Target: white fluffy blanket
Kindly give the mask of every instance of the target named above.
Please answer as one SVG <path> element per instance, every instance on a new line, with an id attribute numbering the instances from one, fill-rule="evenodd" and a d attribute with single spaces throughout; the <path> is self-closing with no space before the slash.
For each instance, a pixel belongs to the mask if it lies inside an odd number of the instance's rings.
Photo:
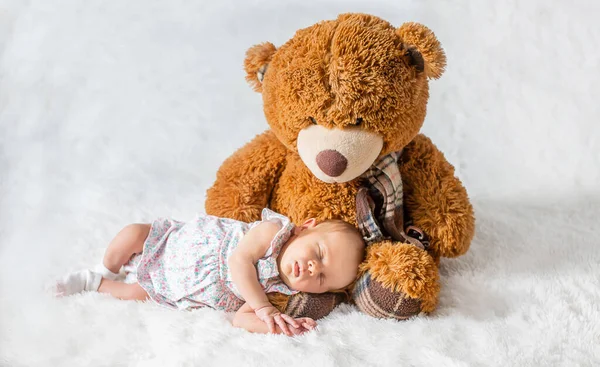
<path id="1" fill-rule="evenodd" d="M 599 2 L 590 0 L 474 1 L 295 1 L 73 0 L 0 0 L 0 366 L 156 366 L 227 365 L 293 366 L 352 365 L 517 366 L 600 365 L 600 136 L 599 117 L 600 53 Z M 424 130 L 444 151 L 468 189 L 476 210 L 478 231 L 467 256 L 441 261 L 442 292 L 437 313 L 405 322 L 372 319 L 345 305 L 320 322 L 319 330 L 298 338 L 250 334 L 231 327 L 225 314 L 210 310 L 172 312 L 149 303 L 122 302 L 95 293 L 54 300 L 43 294 L 40 286 L 57 275 L 98 262 L 109 239 L 126 223 L 166 216 L 187 219 L 204 208 L 204 195 L 223 159 L 266 128 L 260 97 L 246 85 L 241 65 L 247 47 L 265 40 L 282 45 L 296 30 L 348 10 L 374 13 L 398 25 L 405 21 L 420 21 L 433 29 L 448 52 L 448 70 L 441 80 L 431 82 L 432 94 Z"/>

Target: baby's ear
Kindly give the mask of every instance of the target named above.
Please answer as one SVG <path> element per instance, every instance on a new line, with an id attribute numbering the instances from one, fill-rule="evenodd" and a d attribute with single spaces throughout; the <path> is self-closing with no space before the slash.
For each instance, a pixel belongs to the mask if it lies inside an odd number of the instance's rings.
<path id="1" fill-rule="evenodd" d="M 411 59 L 414 66 L 420 71 L 424 71 L 427 77 L 436 79 L 440 77 L 444 71 L 446 64 L 446 56 L 439 42 L 432 31 L 423 25 L 418 23 L 409 22 L 405 23 L 396 30 L 396 32 L 402 40 L 407 49 L 407 54 Z"/>
<path id="2" fill-rule="evenodd" d="M 303 227 L 304 229 L 315 228 L 318 223 L 316 219 L 314 218 L 310 218 L 306 220 L 305 221 L 301 227 Z"/>
<path id="3" fill-rule="evenodd" d="M 266 42 L 261 44 L 253 46 L 247 51 L 244 63 L 244 68 L 247 74 L 246 79 L 256 92 L 262 92 L 262 82 L 269 63 L 277 48 L 271 42 Z"/>

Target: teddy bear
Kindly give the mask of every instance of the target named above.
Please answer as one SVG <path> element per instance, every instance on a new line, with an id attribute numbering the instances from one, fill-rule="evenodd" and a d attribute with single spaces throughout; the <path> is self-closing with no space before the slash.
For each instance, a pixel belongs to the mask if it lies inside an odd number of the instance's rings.
<path id="1" fill-rule="evenodd" d="M 295 295 L 270 294 L 269 299 L 283 312 L 295 317 L 323 318 L 341 302 L 352 302 L 361 311 L 374 317 L 403 320 L 416 315 L 429 313 L 436 308 L 440 289 L 439 266 L 441 257 L 455 257 L 467 252 L 474 233 L 474 214 L 466 190 L 454 173 L 454 168 L 428 137 L 420 133 L 425 118 L 430 80 L 439 78 L 444 71 L 446 61 L 444 52 L 433 32 L 423 25 L 410 22 L 397 27 L 374 15 L 351 13 L 298 30 L 290 40 L 278 48 L 268 42 L 253 46 L 247 51 L 244 65 L 247 80 L 256 91 L 262 94 L 264 114 L 270 128 L 256 137 L 224 161 L 217 173 L 216 181 L 207 191 L 205 209 L 208 214 L 250 222 L 259 220 L 262 208 L 268 207 L 287 216 L 296 224 L 307 218 L 344 220 L 359 226 L 368 244 L 357 279 L 349 290 L 319 294 L 300 293 Z"/>

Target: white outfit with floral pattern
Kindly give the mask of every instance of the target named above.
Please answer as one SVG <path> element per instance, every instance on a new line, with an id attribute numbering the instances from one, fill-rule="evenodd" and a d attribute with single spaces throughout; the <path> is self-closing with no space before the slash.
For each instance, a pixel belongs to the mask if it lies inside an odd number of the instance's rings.
<path id="1" fill-rule="evenodd" d="M 294 226 L 288 218 L 265 208 L 262 212 L 262 220 L 250 224 L 240 221 L 201 214 L 188 223 L 167 219 L 158 219 L 153 222 L 141 254 L 135 255 L 125 267 L 125 271 L 131 274 L 154 302 L 171 308 L 182 309 L 208 307 L 228 311 L 235 311 L 243 305 L 244 301 L 232 280 L 227 261 L 244 235 L 253 227 L 265 221 L 278 223 L 280 228 L 266 253 L 256 264 L 258 279 L 266 293 L 276 292 L 291 295 L 298 292 L 289 289 L 280 279 L 276 260 L 283 245 L 290 238 Z"/>

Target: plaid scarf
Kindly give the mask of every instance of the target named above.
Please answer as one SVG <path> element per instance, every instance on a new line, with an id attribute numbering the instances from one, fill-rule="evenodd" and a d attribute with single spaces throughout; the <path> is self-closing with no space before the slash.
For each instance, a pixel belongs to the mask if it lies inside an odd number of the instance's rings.
<path id="1" fill-rule="evenodd" d="M 425 250 L 429 249 L 429 240 L 425 233 L 415 226 L 410 225 L 410 220 L 405 220 L 403 204 L 403 189 L 401 176 L 399 170 L 398 161 L 402 151 L 388 154 L 373 164 L 362 176 L 368 185 L 359 189 L 356 199 L 357 213 L 357 223 L 367 245 L 384 240 L 390 240 L 413 245 Z M 371 273 L 367 272 L 360 277 L 353 289 L 353 299 L 358 308 L 369 315 L 380 318 L 389 318 L 403 320 L 420 313 L 421 308 L 420 300 L 411 298 L 400 292 L 395 291 L 386 287 L 380 282 L 372 278 Z"/>
<path id="2" fill-rule="evenodd" d="M 398 160 L 403 151 L 398 151 L 386 155 L 373 164 L 361 177 L 369 184 L 359 189 L 356 200 L 358 226 L 367 245 L 387 239 L 395 240 L 399 242 L 412 244 L 422 249 L 426 249 L 430 246 L 427 237 L 422 231 L 405 221 L 403 203 L 403 187 L 398 165 Z"/>

